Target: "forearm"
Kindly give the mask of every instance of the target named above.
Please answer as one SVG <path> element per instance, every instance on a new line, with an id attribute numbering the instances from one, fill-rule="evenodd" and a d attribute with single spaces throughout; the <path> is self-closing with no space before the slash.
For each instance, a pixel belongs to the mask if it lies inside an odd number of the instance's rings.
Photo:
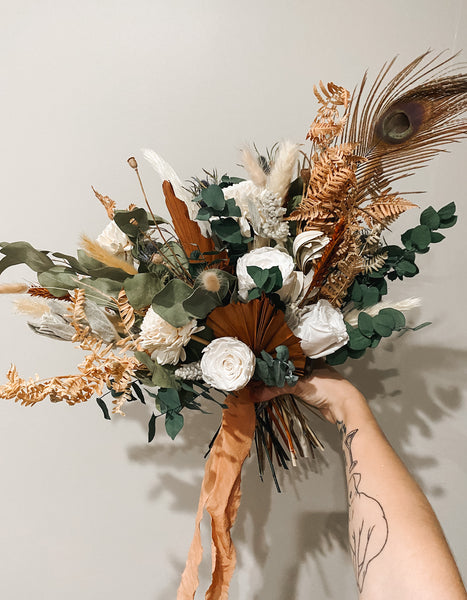
<path id="1" fill-rule="evenodd" d="M 398 600 L 433 599 L 465 600 L 466 593 L 456 566 L 435 515 L 428 501 L 384 436 L 363 397 L 357 393 L 334 408 L 334 417 L 342 438 L 343 450 L 345 455 L 349 508 L 349 541 L 361 599 L 381 600 L 398 598 Z"/>

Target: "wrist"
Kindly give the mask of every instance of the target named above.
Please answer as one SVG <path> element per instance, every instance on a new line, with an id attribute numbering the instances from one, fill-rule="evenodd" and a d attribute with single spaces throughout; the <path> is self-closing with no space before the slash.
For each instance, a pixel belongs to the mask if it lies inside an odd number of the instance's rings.
<path id="1" fill-rule="evenodd" d="M 343 393 L 332 401 L 330 408 L 330 412 L 334 423 L 341 422 L 348 424 L 353 422 L 358 419 L 372 415 L 371 411 L 365 398 L 357 389 L 352 387 L 352 388 Z"/>

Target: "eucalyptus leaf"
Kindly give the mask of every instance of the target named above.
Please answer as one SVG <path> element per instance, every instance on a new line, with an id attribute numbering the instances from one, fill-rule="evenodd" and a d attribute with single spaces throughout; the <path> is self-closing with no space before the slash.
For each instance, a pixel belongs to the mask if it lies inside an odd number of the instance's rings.
<path id="1" fill-rule="evenodd" d="M 201 287 L 196 287 L 188 298 L 183 301 L 182 305 L 185 312 L 197 319 L 204 319 L 215 308 L 222 305 L 222 301 L 220 298 L 218 293 L 210 292 Z"/>
<path id="2" fill-rule="evenodd" d="M 57 297 L 62 297 L 67 295 L 69 291 L 81 286 L 77 276 L 69 272 L 64 271 L 59 267 L 52 267 L 50 270 L 38 274 L 38 282 L 52 294 Z"/>
<path id="3" fill-rule="evenodd" d="M 363 335 L 369 338 L 371 337 L 374 331 L 373 321 L 372 317 L 368 314 L 364 312 L 360 312 L 358 316 L 358 328 Z"/>
<path id="4" fill-rule="evenodd" d="M 181 327 L 187 324 L 191 320 L 191 316 L 187 313 L 183 306 L 183 302 L 192 294 L 192 288 L 182 281 L 178 279 L 172 279 L 159 293 L 154 296 L 152 304 L 153 310 L 174 327 Z"/>
<path id="5" fill-rule="evenodd" d="M 179 412 L 171 411 L 166 414 L 165 421 L 165 427 L 167 432 L 171 439 L 175 439 L 175 438 L 183 427 L 184 423 L 184 417 Z"/>
<path id="6" fill-rule="evenodd" d="M 429 206 L 421 213 L 420 218 L 420 222 L 422 225 L 426 225 L 429 229 L 434 230 L 438 228 L 440 224 L 441 220 L 439 215 L 437 211 L 431 206 Z"/>
<path id="7" fill-rule="evenodd" d="M 332 366 L 336 366 L 344 363 L 347 359 L 349 355 L 348 349 L 347 345 L 345 345 L 337 350 L 337 351 L 331 354 L 326 357 L 326 362 Z"/>
<path id="8" fill-rule="evenodd" d="M 226 241 L 233 244 L 243 244 L 244 239 L 241 233 L 239 225 L 233 218 L 230 217 L 212 221 L 211 226 L 212 230 L 221 240 Z"/>
<path id="9" fill-rule="evenodd" d="M 76 286 L 85 290 L 86 296 L 95 302 L 100 305 L 109 305 L 113 304 L 113 299 L 117 298 L 120 291 L 121 291 L 122 287 L 121 283 L 111 279 L 103 278 L 93 279 L 95 278 L 86 278 L 80 280 Z"/>
<path id="10" fill-rule="evenodd" d="M 136 208 L 131 211 L 115 211 L 114 220 L 118 227 L 122 231 L 127 235 L 134 238 L 141 232 L 145 232 L 149 227 L 149 219 L 146 210 L 142 208 Z"/>
<path id="11" fill-rule="evenodd" d="M 6 256 L 7 260 L 3 259 L 0 262 L 0 273 L 4 271 L 7 267 L 19 264 L 25 264 L 30 268 L 37 273 L 40 273 L 48 270 L 55 266 L 52 260 L 47 255 L 47 251 L 40 251 L 32 247 L 30 243 L 23 241 L 19 241 L 17 242 L 7 243 L 3 245 L 0 251 Z"/>
<path id="12" fill-rule="evenodd" d="M 154 296 L 163 289 L 163 284 L 160 279 L 152 272 L 146 273 L 139 273 L 126 279 L 123 286 L 129 302 L 133 308 L 138 309 L 151 305 Z"/>
<path id="13" fill-rule="evenodd" d="M 162 413 L 171 410 L 176 410 L 181 408 L 181 403 L 178 391 L 175 389 L 169 389 L 161 388 L 158 393 L 158 397 L 160 404 Z"/>
<path id="14" fill-rule="evenodd" d="M 201 193 L 203 200 L 208 207 L 212 208 L 216 211 L 222 211 L 224 208 L 226 203 L 224 195 L 221 188 L 217 184 L 213 184 L 203 189 Z"/>
<path id="15" fill-rule="evenodd" d="M 65 260 L 75 272 L 80 274 L 89 275 L 89 273 L 80 263 L 76 257 L 58 252 L 53 253 L 54 257 Z"/>
<path id="16" fill-rule="evenodd" d="M 441 221 L 445 221 L 451 219 L 454 215 L 456 210 L 456 206 L 454 202 L 450 202 L 450 203 L 441 208 L 438 212 L 439 218 L 440 216 Z"/>
<path id="17" fill-rule="evenodd" d="M 152 382 L 154 386 L 162 387 L 167 388 L 175 388 L 177 384 L 176 383 L 175 378 L 172 371 L 168 367 L 160 365 L 156 362 L 154 364 L 154 369 L 152 373 Z"/>
<path id="18" fill-rule="evenodd" d="M 427 248 L 430 243 L 431 239 L 431 233 L 429 228 L 425 225 L 419 225 L 413 229 L 411 233 L 411 240 L 413 244 L 417 247 L 417 249 L 423 250 Z"/>

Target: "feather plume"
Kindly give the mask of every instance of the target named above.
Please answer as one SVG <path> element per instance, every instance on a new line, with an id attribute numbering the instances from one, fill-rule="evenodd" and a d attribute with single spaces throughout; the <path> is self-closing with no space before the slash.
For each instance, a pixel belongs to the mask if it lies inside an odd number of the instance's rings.
<path id="1" fill-rule="evenodd" d="M 161 156 L 151 149 L 142 149 L 144 157 L 159 175 L 161 182 L 168 181 L 171 183 L 176 197 L 186 204 L 189 217 L 193 222 L 195 220 L 199 209 L 199 205 L 192 201 L 192 196 L 188 190 L 183 186 L 182 182 L 171 165 L 164 160 Z M 197 224 L 203 236 L 208 237 L 210 230 L 209 222 L 205 221 L 201 221 Z"/>
<path id="2" fill-rule="evenodd" d="M 396 180 L 410 175 L 415 170 L 424 166 L 448 144 L 459 140 L 467 134 L 467 120 L 460 117 L 467 109 L 467 74 L 452 74 L 454 56 L 443 58 L 441 54 L 434 56 L 428 51 L 414 60 L 389 80 L 388 76 L 395 59 L 384 65 L 365 98 L 366 74 L 353 97 L 353 110 L 343 137 L 345 141 L 357 144 L 357 153 L 366 159 L 357 170 L 358 187 L 362 201 L 369 190 L 378 193 Z"/>
<path id="3" fill-rule="evenodd" d="M 29 285 L 20 283 L 5 283 L 0 285 L 0 294 L 20 294 L 25 293 L 29 290 Z"/>
<path id="4" fill-rule="evenodd" d="M 261 187 L 266 186 L 267 176 L 257 159 L 253 154 L 249 148 L 243 148 L 242 153 L 243 165 L 247 172 L 250 179 L 256 186 Z"/>
<path id="5" fill-rule="evenodd" d="M 28 315 L 37 318 L 41 318 L 45 314 L 51 312 L 51 308 L 47 299 L 40 297 L 33 297 L 25 296 L 17 299 L 14 303 L 14 305 L 16 312 Z"/>
<path id="6" fill-rule="evenodd" d="M 398 302 L 383 301 L 376 304 L 363 310 L 353 309 L 345 315 L 345 321 L 355 327 L 358 323 L 358 317 L 360 312 L 364 312 L 373 317 L 377 315 L 379 311 L 385 308 L 392 308 L 402 312 L 406 312 L 421 305 L 421 299 L 412 297 Z"/>
<path id="7" fill-rule="evenodd" d="M 99 245 L 97 241 L 93 241 L 85 235 L 81 235 L 81 245 L 85 252 L 91 257 L 108 266 L 122 270 L 130 275 L 134 275 L 138 272 L 133 265 L 124 260 L 119 258 Z"/>
<path id="8" fill-rule="evenodd" d="M 196 217 L 197 209 L 197 205 L 192 203 L 190 193 L 184 188 L 180 179 L 171 165 L 152 149 L 142 149 L 143 155 L 144 157 L 158 174 L 162 182 L 166 180 L 171 183 L 175 193 L 178 198 L 187 204 L 187 205 L 191 220 Z"/>
<path id="9" fill-rule="evenodd" d="M 285 198 L 294 174 L 294 171 L 297 167 L 299 150 L 297 145 L 289 141 L 283 141 L 280 145 L 273 162 L 270 173 L 267 180 L 267 187 L 269 191 L 276 194 L 283 199 Z"/>

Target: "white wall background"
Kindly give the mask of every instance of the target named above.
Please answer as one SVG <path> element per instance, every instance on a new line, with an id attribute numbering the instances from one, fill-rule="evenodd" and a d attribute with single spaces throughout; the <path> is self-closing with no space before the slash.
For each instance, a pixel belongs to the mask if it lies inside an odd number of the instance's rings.
<path id="1" fill-rule="evenodd" d="M 66 0 L 0 0 L 0 165 L 1 241 L 28 240 L 38 247 L 73 253 L 82 232 L 96 237 L 108 220 L 92 194 L 91 184 L 123 206 L 141 201 L 135 177 L 124 161 L 142 147 L 153 147 L 170 161 L 184 179 L 201 173 L 203 167 L 239 175 L 239 146 L 254 140 L 261 149 L 284 137 L 302 141 L 316 109 L 311 86 L 320 79 L 353 87 L 368 66 L 374 74 L 384 61 L 399 52 L 401 65 L 426 49 L 467 50 L 467 3 L 463 0 L 372 0 L 206 1 L 108 0 L 71 2 Z M 0 404 L 0 597 L 9 600 L 102 600 L 163 600 L 174 597 L 192 533 L 206 446 L 220 416 L 189 415 L 187 427 L 173 444 L 160 429 L 154 444 L 145 444 L 148 415 L 142 406 L 129 406 L 127 417 L 104 421 L 95 401 L 74 407 L 45 403 L 30 410 L 3 399 Z M 467 351 L 465 317 L 466 143 L 436 161 L 404 189 L 427 189 L 420 204 L 440 207 L 453 199 L 458 203 L 459 224 L 434 251 L 418 260 L 423 272 L 415 279 L 391 290 L 392 299 L 419 294 L 425 302 L 413 322 L 434 321 L 430 328 L 381 345 L 371 358 L 359 360 L 343 370 L 365 391 L 385 432 L 424 489 L 435 508 L 465 579 L 467 575 L 466 514 Z M 235 531 L 239 562 L 230 598 L 251 600 L 354 599 L 356 595 L 345 539 L 345 493 L 342 467 L 334 428 L 316 423 L 327 448 L 310 472 L 301 468 L 280 478 L 285 492 L 277 496 L 270 480 L 259 482 L 253 457 L 244 470 L 243 501 Z M 35 336 L 11 309 L 10 298 L 1 297 L 0 372 L 13 360 L 23 375 L 68 373 L 79 363 L 79 353 L 70 346 Z M 141 167 L 154 209 L 165 214 L 159 183 L 149 167 Z M 33 273 L 21 269 L 3 274 L 0 281 L 32 280 Z M 394 228 L 400 233 L 418 219 L 410 213 Z M 202 584 L 205 588 L 209 566 L 205 565 Z"/>

